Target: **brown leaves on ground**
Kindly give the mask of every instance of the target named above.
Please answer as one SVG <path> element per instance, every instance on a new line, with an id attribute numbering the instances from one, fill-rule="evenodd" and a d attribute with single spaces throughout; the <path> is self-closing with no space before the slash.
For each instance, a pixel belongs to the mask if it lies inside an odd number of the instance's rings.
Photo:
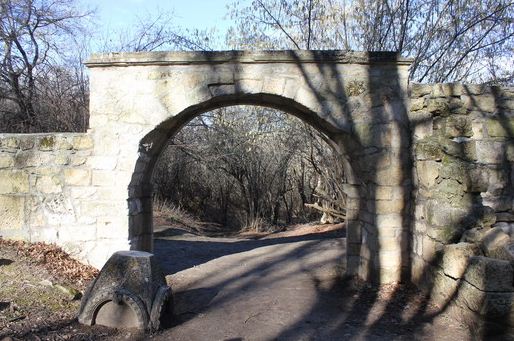
<path id="1" fill-rule="evenodd" d="M 41 242 L 35 243 L 29 243 L 21 241 L 17 241 L 7 240 L 0 238 L 0 248 L 8 247 L 13 249 L 18 255 L 23 257 L 30 262 L 43 266 L 50 274 L 66 283 L 72 283 L 83 288 L 98 274 L 98 270 L 91 266 L 83 264 L 69 256 L 68 254 L 55 244 L 46 244 Z"/>

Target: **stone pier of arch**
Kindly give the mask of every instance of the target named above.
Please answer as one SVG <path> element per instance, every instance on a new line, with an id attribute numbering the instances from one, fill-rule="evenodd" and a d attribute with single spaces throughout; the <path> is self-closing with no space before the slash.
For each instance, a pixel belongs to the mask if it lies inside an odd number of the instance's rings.
<path id="1" fill-rule="evenodd" d="M 454 299 L 477 315 L 489 314 L 481 304 L 486 302 L 504 315 L 510 313 L 514 293 L 512 263 L 504 249 L 511 243 L 510 235 L 514 228 L 513 202 L 514 160 L 514 88 L 456 84 L 411 84 L 407 75 L 411 61 L 392 53 L 350 53 L 338 51 L 295 51 L 249 52 L 229 51 L 225 52 L 175 52 L 94 54 L 86 64 L 90 70 L 90 128 L 86 134 L 0 134 L 0 235 L 4 238 L 55 242 L 83 261 L 100 268 L 113 252 L 125 249 L 152 251 L 152 202 L 151 174 L 161 151 L 171 136 L 193 117 L 216 108 L 234 105 L 257 105 L 275 108 L 297 116 L 328 136 L 334 146 L 343 156 L 348 181 L 344 186 L 348 198 L 347 217 L 347 259 L 343 261 L 349 274 L 380 283 L 411 281 L 425 287 L 443 303 Z M 469 231 L 483 231 L 502 237 L 491 246 L 478 236 L 474 242 Z M 473 302 L 468 297 L 480 297 Z"/>

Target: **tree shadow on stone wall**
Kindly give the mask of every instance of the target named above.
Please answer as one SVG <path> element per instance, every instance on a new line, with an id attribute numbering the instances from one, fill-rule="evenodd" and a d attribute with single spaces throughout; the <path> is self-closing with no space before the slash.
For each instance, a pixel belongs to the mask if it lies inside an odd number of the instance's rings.
<path id="1" fill-rule="evenodd" d="M 398 233 L 396 241 L 402 251 L 400 255 L 391 253 L 391 257 L 399 259 L 402 268 L 398 278 L 407 284 L 413 277 L 413 252 L 415 225 L 414 206 L 418 191 L 415 175 L 415 156 L 413 135 L 417 126 L 426 124 L 433 118 L 409 119 L 409 109 L 405 105 L 408 94 L 401 93 L 399 69 L 395 68 L 388 80 L 377 78 L 381 66 L 370 65 L 367 86 L 372 108 L 389 108 L 392 117 L 387 117 L 384 109 L 375 111 L 369 123 L 359 135 L 353 131 L 351 145 L 341 146 L 346 152 L 353 170 L 359 177 L 358 190 L 359 196 L 353 217 L 348 223 L 348 238 L 362 241 L 347 244 L 348 260 L 347 271 L 354 276 L 359 270 L 361 275 L 375 274 L 372 279 L 376 283 L 383 281 L 381 269 L 388 267 L 388 259 L 380 256 L 382 250 L 387 255 L 381 234 L 386 230 L 377 230 L 378 220 L 384 209 L 376 206 L 378 201 L 377 185 L 383 183 L 383 173 L 378 167 L 386 161 L 380 147 L 386 145 L 389 139 L 397 139 L 396 149 L 391 151 L 397 158 L 400 173 L 398 187 L 402 187 L 401 195 L 397 200 L 401 202 L 400 223 L 395 226 Z M 325 296 L 334 296 L 344 307 L 340 313 L 328 318 L 324 323 L 332 327 L 323 335 L 328 339 L 375 336 L 385 329 L 395 329 L 399 334 L 422 335 L 425 323 L 432 323 L 441 314 L 451 311 L 462 288 L 462 281 L 441 300 L 436 285 L 437 273 L 441 271 L 444 245 L 440 245 L 438 250 L 424 260 L 424 264 L 416 269 L 416 276 L 424 282 L 423 289 L 426 294 L 413 310 L 412 301 L 419 298 L 418 292 L 401 285 L 385 287 L 356 285 L 353 277 L 348 276 L 332 284 L 330 288 L 318 289 L 318 299 L 296 324 L 285 327 L 276 339 L 295 339 L 305 333 L 305 326 L 326 307 Z M 337 84 L 332 94 L 339 99 L 337 110 L 344 116 L 348 124 L 355 128 L 357 123 L 349 104 L 347 89 L 349 82 L 338 71 L 335 63 L 320 63 L 317 68 L 327 84 Z M 465 228 L 475 225 L 483 218 L 485 209 L 477 195 L 462 216 L 460 223 Z M 291 51 L 290 56 L 297 61 L 297 66 L 322 109 L 325 102 L 325 96 L 295 53 Z M 450 151 L 438 144 L 443 154 L 453 153 L 452 157 L 473 165 L 476 160 L 470 159 L 465 143 L 451 144 L 457 147 Z M 508 132 L 508 144 L 512 145 L 513 133 L 505 112 L 501 110 L 503 97 L 493 89 L 500 123 Z M 232 278 L 218 284 L 221 288 L 227 286 L 238 278 Z M 502 152 L 505 167 L 510 166 L 505 148 Z M 486 326 L 481 332 L 484 336 L 495 331 Z M 456 235 L 446 241 L 451 244 L 461 239 Z M 379 149 L 370 151 L 363 147 L 371 144 Z M 336 141 L 345 143 L 344 139 L 328 134 Z M 277 265 L 287 257 L 295 257 L 291 254 L 275 261 Z M 438 297 L 438 308 L 430 304 Z M 408 316 L 400 316 L 405 309 L 409 311 Z M 392 130 L 388 134 L 383 131 L 384 126 Z M 253 268 L 252 273 L 265 270 Z M 379 313 L 375 310 L 377 306 L 381 307 Z M 370 238 L 375 238 L 376 242 L 370 242 Z M 512 189 L 512 177 L 509 184 Z"/>

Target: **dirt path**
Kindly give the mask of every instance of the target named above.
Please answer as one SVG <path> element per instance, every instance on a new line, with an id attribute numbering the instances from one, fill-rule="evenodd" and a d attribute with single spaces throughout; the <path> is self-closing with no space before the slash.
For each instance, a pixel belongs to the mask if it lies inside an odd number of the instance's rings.
<path id="1" fill-rule="evenodd" d="M 281 234 L 258 240 L 200 237 L 170 229 L 155 241 L 155 253 L 162 263 L 175 292 L 175 319 L 171 328 L 152 337 L 158 340 L 390 340 L 470 340 L 469 332 L 443 314 L 432 316 L 432 312 L 424 304 L 423 297 L 416 292 L 405 288 L 388 288 L 378 291 L 365 286 L 352 286 L 341 277 L 345 248 L 344 230 L 302 235 Z"/>

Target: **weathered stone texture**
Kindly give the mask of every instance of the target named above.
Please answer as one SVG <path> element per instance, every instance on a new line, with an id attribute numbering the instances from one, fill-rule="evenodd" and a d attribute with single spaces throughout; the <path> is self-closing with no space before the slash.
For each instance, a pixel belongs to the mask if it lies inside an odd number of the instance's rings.
<path id="1" fill-rule="evenodd" d="M 188 119 L 217 107 L 239 104 L 270 106 L 290 112 L 327 134 L 342 151 L 349 185 L 344 187 L 348 197 L 348 273 L 386 282 L 399 280 L 406 267 L 410 265 L 413 280 L 431 282 L 434 300 L 443 304 L 452 299 L 461 308 L 479 314 L 478 302 L 499 302 L 491 293 L 492 284 L 479 282 L 481 277 L 496 272 L 508 280 L 512 255 L 514 176 L 514 89 L 479 85 L 449 84 L 408 84 L 409 61 L 392 54 L 365 54 L 334 51 L 272 52 L 170 53 L 113 54 L 94 56 L 88 64 L 91 69 L 90 129 L 87 134 L 0 135 L 0 214 L 2 235 L 14 238 L 55 241 L 80 258 L 100 267 L 116 249 L 132 248 L 151 251 L 152 245 L 150 177 L 153 165 L 166 142 Z M 502 294 L 512 294 L 505 285 Z"/>
<path id="2" fill-rule="evenodd" d="M 412 84 L 410 94 L 411 105 L 409 114 L 414 141 L 413 156 L 417 176 L 414 197 L 416 204 L 413 227 L 412 268 L 413 280 L 420 284 L 428 279 L 433 285 L 425 289 L 432 292 L 432 300 L 441 306 L 454 305 L 461 315 L 470 315 L 472 320 L 488 319 L 493 315 L 502 316 L 504 324 L 513 319 L 511 298 L 513 294 L 512 281 L 513 250 L 510 225 L 513 220 L 512 158 L 510 154 L 514 141 L 512 118 L 514 110 L 508 105 L 514 96 L 513 89 L 474 85 L 452 84 L 438 84 L 428 85 Z M 423 134 L 415 134 L 421 118 L 433 122 L 433 130 Z M 506 297 L 495 297 L 501 294 Z"/>
<path id="3" fill-rule="evenodd" d="M 103 259 L 97 257 L 91 252 L 84 250 L 85 241 L 95 242 L 97 238 L 96 215 L 82 213 L 79 208 L 87 202 L 95 202 L 96 189 L 91 187 L 91 170 L 87 162 L 93 153 L 93 138 L 88 134 L 64 133 L 54 134 L 0 134 L 0 235 L 9 238 L 23 239 L 31 241 L 43 241 L 57 243 L 79 259 L 98 266 L 102 265 L 108 255 L 102 255 Z M 124 233 L 118 230 L 118 236 L 111 236 L 111 240 L 118 240 Z"/>

